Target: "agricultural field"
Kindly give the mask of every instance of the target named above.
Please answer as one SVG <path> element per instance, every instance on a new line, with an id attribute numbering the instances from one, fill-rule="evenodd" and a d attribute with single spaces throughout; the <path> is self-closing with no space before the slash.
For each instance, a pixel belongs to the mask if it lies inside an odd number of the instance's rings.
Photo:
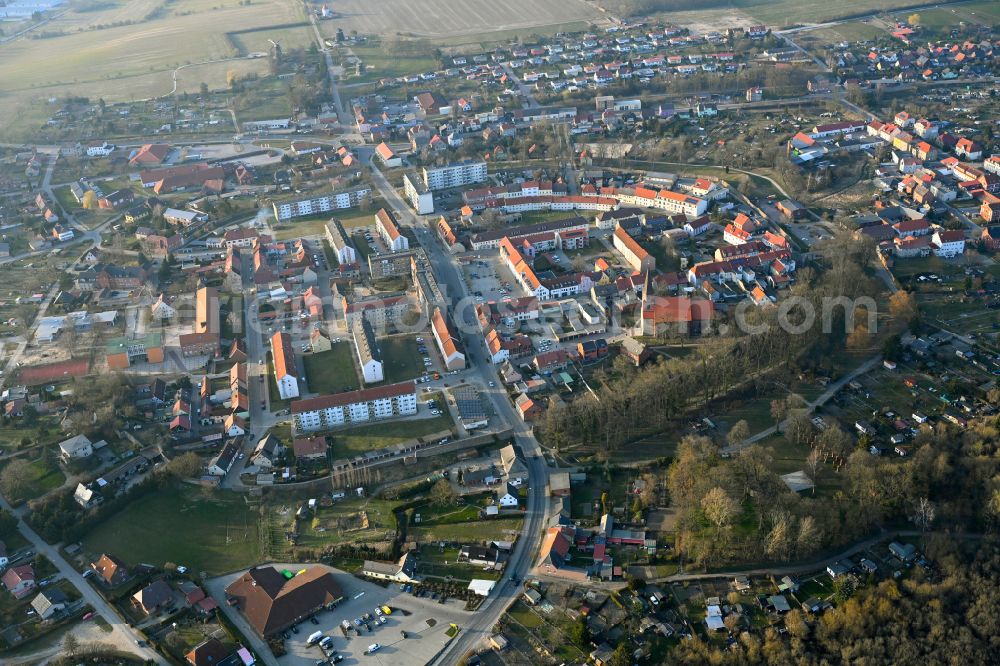
<path id="1" fill-rule="evenodd" d="M 553 35 L 559 32 L 573 33 L 589 31 L 592 24 L 585 20 L 579 20 L 533 27 L 529 29 L 516 29 L 500 30 L 470 34 L 452 35 L 434 38 L 432 42 L 451 52 L 473 53 L 481 51 L 487 51 L 501 44 L 505 44 L 526 34 L 544 36 Z"/>
<path id="2" fill-rule="evenodd" d="M 923 4 L 917 0 L 845 0 L 835 3 L 824 2 L 820 0 L 736 0 L 735 5 L 741 8 L 743 12 L 750 15 L 768 25 L 776 27 L 820 23 L 847 16 L 878 12 Z"/>
<path id="3" fill-rule="evenodd" d="M 260 520 L 257 510 L 248 505 L 243 495 L 206 491 L 186 484 L 161 489 L 136 501 L 92 530 L 83 542 L 85 551 L 92 554 L 113 553 L 130 565 L 146 562 L 158 566 L 171 562 L 211 574 L 235 570 L 256 563 L 261 556 L 261 540 L 258 532 Z"/>
<path id="4" fill-rule="evenodd" d="M 600 18 L 600 14 L 592 4 L 579 0 L 383 0 L 376 11 L 368 0 L 343 0 L 334 5 L 335 19 L 326 24 L 344 28 L 345 32 L 356 31 L 363 34 L 398 34 L 413 37 L 449 37 L 502 30 L 526 30 L 537 27 Z"/>
<path id="5" fill-rule="evenodd" d="M 308 47 L 315 39 L 311 29 L 306 22 L 305 24 L 293 27 L 277 27 L 273 29 L 262 29 L 246 31 L 230 32 L 230 38 L 233 44 L 244 54 L 256 52 L 269 52 L 272 40 L 280 45 L 284 50 Z"/>
<path id="6" fill-rule="evenodd" d="M 888 31 L 880 24 L 874 24 L 870 22 L 853 21 L 799 33 L 795 37 L 795 42 L 807 49 L 821 49 L 829 45 L 844 41 L 851 42 L 874 40 L 888 36 Z"/>
<path id="7" fill-rule="evenodd" d="M 305 19 L 301 6 L 288 0 L 262 0 L 246 7 L 236 3 L 222 5 L 204 0 L 184 0 L 168 9 L 153 0 L 143 0 L 135 3 L 115 2 L 101 3 L 96 11 L 71 11 L 45 26 L 46 39 L 19 39 L 0 45 L 0 58 L 5 64 L 0 70 L 0 88 L 6 93 L 0 101 L 4 120 L 0 121 L 0 133 L 9 128 L 26 129 L 44 123 L 46 110 L 43 101 L 71 93 L 114 101 L 169 95 L 173 87 L 172 73 L 178 68 L 178 91 L 197 91 L 203 81 L 213 88 L 225 88 L 227 72 L 264 74 L 267 70 L 267 59 L 246 60 L 225 32 L 254 30 L 277 24 L 300 23 Z M 257 46 L 257 35 L 266 43 L 267 31 L 254 32 L 253 46 Z M 28 114 L 16 114 L 17 109 L 28 109 Z M 132 25 L 113 25 L 126 20 Z M 278 31 L 283 40 L 291 38 Z M 203 65 L 197 63 L 223 60 Z"/>

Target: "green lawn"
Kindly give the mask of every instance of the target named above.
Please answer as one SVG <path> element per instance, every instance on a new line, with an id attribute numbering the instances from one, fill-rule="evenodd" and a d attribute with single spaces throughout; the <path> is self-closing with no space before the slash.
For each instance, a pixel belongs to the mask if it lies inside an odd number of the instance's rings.
<path id="1" fill-rule="evenodd" d="M 365 73 L 360 76 L 353 76 L 353 67 L 346 70 L 351 73 L 345 79 L 345 83 L 356 83 L 368 81 L 376 81 L 383 78 L 390 78 L 430 71 L 438 69 L 440 65 L 435 58 L 428 56 L 403 56 L 399 54 L 388 52 L 379 45 L 373 46 L 352 46 L 353 54 L 362 60 L 366 67 Z"/>
<path id="2" fill-rule="evenodd" d="M 418 352 L 418 344 L 413 335 L 398 335 L 380 339 L 379 344 L 383 360 L 385 380 L 389 383 L 394 383 L 416 378 L 424 373 L 425 369 L 422 361 L 423 355 Z M 425 335 L 425 345 L 427 340 Z"/>
<path id="3" fill-rule="evenodd" d="M 322 394 L 330 394 L 342 391 L 345 387 L 358 388 L 359 384 L 353 361 L 351 344 L 346 342 L 332 344 L 331 350 L 326 352 L 306 354 L 303 358 L 308 387 L 310 392 Z"/>
<path id="4" fill-rule="evenodd" d="M 330 217 L 325 215 L 315 219 L 294 220 L 287 224 L 275 227 L 275 239 L 280 241 L 309 236 L 321 235 L 325 234 L 326 224 Z"/>
<path id="5" fill-rule="evenodd" d="M 55 188 L 53 191 L 58 201 L 67 211 L 71 211 L 79 207 L 80 205 L 74 197 L 70 189 L 70 186 L 66 185 L 61 187 Z"/>
<path id="6" fill-rule="evenodd" d="M 419 437 L 450 430 L 453 424 L 450 417 L 446 413 L 440 416 L 428 419 L 410 420 L 367 425 L 333 433 L 333 459 L 340 459 L 383 448 Z"/>
<path id="7" fill-rule="evenodd" d="M 374 215 L 380 208 L 388 206 L 386 202 L 383 198 L 374 198 L 371 203 L 363 208 L 354 208 L 337 212 L 334 217 L 341 222 L 345 229 L 352 229 L 370 226 L 374 226 Z"/>
<path id="8" fill-rule="evenodd" d="M 260 560 L 261 546 L 258 530 L 260 519 L 258 512 L 245 504 L 245 495 L 201 489 L 186 485 L 177 485 L 141 498 L 91 531 L 82 543 L 89 554 L 113 553 L 132 566 L 143 562 L 161 566 L 166 562 L 173 562 L 200 571 L 216 574 L 249 566 Z"/>
<path id="9" fill-rule="evenodd" d="M 387 535 L 396 531 L 396 521 L 393 509 L 399 503 L 373 498 L 351 498 L 336 503 L 330 507 L 320 507 L 314 519 L 300 521 L 298 527 L 298 546 L 306 548 L 322 548 L 326 546 L 348 542 L 357 543 L 383 541 Z M 288 510 L 293 504 L 276 506 L 272 515 L 272 529 L 279 526 L 282 532 L 290 527 L 294 509 Z M 360 520 L 362 510 L 368 521 L 368 527 L 363 529 Z"/>
<path id="10" fill-rule="evenodd" d="M 53 490 L 62 486 L 66 479 L 64 474 L 54 459 L 45 459 L 39 458 L 31 461 L 28 469 L 30 474 L 25 478 L 25 483 L 7 497 L 8 501 L 14 505 L 40 497 Z"/>
<path id="11" fill-rule="evenodd" d="M 447 541 L 466 542 L 489 538 L 494 539 L 510 539 L 512 534 L 519 533 L 522 527 L 523 518 L 502 518 L 472 523 L 464 523 L 422 526 L 411 526 L 408 531 L 408 537 L 418 542 L 435 541 Z"/>

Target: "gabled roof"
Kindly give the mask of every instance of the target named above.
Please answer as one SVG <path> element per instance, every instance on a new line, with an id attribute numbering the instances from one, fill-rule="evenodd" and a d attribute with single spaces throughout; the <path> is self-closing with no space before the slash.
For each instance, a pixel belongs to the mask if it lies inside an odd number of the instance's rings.
<path id="1" fill-rule="evenodd" d="M 197 645 L 185 655 L 185 659 L 190 666 L 215 666 L 227 658 L 230 654 L 228 649 L 217 639 L 212 637 Z"/>
<path id="2" fill-rule="evenodd" d="M 271 339 L 272 353 L 272 358 L 276 379 L 280 381 L 287 376 L 297 377 L 294 353 L 292 350 L 291 339 L 287 333 L 279 331 L 274 333 Z"/>
<path id="3" fill-rule="evenodd" d="M 319 566 L 312 566 L 288 580 L 274 567 L 253 568 L 229 585 L 225 590 L 227 594 L 239 600 L 239 606 L 251 626 L 261 635 L 268 636 L 278 631 L 317 608 L 335 602 L 343 597 L 342 589 L 331 573 Z"/>

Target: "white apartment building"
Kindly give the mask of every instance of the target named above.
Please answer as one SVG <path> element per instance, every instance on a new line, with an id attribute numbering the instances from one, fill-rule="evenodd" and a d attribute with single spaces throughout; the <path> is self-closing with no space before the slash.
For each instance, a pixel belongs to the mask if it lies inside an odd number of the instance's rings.
<path id="1" fill-rule="evenodd" d="M 362 369 L 364 382 L 367 384 L 380 382 L 384 380 L 383 363 L 381 359 L 374 332 L 370 323 L 362 317 L 354 320 L 351 328 L 355 350 L 360 365 Z"/>
<path id="2" fill-rule="evenodd" d="M 371 188 L 361 188 L 354 190 L 344 191 L 310 199 L 294 201 L 276 202 L 272 205 L 276 221 L 280 222 L 297 217 L 305 216 L 356 207 L 363 201 L 371 200 Z"/>
<path id="3" fill-rule="evenodd" d="M 356 250 L 351 241 L 348 235 L 339 221 L 335 220 L 329 220 L 326 225 L 326 237 L 330 244 L 337 258 L 339 264 L 355 264 L 358 260 Z"/>
<path id="4" fill-rule="evenodd" d="M 486 181 L 488 174 L 487 162 L 467 160 L 440 167 L 423 168 L 423 178 L 425 186 L 431 191 L 463 186 Z"/>
<path id="5" fill-rule="evenodd" d="M 417 413 L 416 384 L 412 381 L 295 401 L 290 407 L 297 430 L 316 431 L 330 428 L 347 423 L 372 421 L 398 416 L 412 415 Z"/>
<path id="6" fill-rule="evenodd" d="M 433 194 L 416 173 L 408 173 L 403 176 L 404 195 L 406 195 L 414 209 L 419 214 L 429 214 L 434 212 L 434 203 Z"/>

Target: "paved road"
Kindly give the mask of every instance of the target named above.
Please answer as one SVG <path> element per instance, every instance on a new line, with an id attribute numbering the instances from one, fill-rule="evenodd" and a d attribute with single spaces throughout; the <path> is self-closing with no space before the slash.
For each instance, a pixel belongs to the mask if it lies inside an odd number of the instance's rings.
<path id="1" fill-rule="evenodd" d="M 883 355 L 879 354 L 864 362 L 862 365 L 829 386 L 826 391 L 815 400 L 807 403 L 805 408 L 810 413 L 827 402 L 847 384 L 870 371 L 880 363 Z M 731 453 L 736 452 L 749 445 L 775 434 L 778 430 L 774 425 L 762 431 L 757 433 L 741 443 L 723 448 L 724 452 Z M 789 421 L 785 420 L 780 424 L 783 428 Z"/>
<path id="2" fill-rule="evenodd" d="M 540 106 L 530 87 L 524 83 L 521 79 L 513 70 L 508 63 L 504 62 L 502 67 L 507 75 L 514 83 L 525 100 L 525 106 L 528 108 L 536 108 Z"/>
<path id="3" fill-rule="evenodd" d="M 309 18 L 311 25 L 318 47 L 324 55 L 329 77 L 332 97 L 337 110 L 338 118 L 338 122 L 342 125 L 349 121 L 339 91 L 337 82 L 338 78 L 337 68 L 334 64 L 331 51 L 327 48 L 321 35 L 315 15 L 306 7 L 306 11 L 309 12 Z"/>
<path id="4" fill-rule="evenodd" d="M 469 296 L 458 270 L 435 233 L 431 232 L 423 221 L 416 217 L 378 169 L 372 165 L 371 169 L 375 184 L 381 194 L 396 212 L 401 223 L 412 228 L 418 240 L 427 253 L 439 284 L 452 302 L 452 311 L 465 347 L 468 361 L 481 380 L 483 389 L 493 402 L 495 414 L 512 428 L 514 441 L 523 454 L 530 481 L 524 527 L 507 566 L 506 573 L 523 579 L 532 566 L 546 520 L 549 470 L 540 445 L 528 425 L 520 421 L 502 388 L 495 367 L 490 363 L 482 336 L 474 333 L 475 327 L 474 301 Z M 521 587 L 512 582 L 508 576 L 500 580 L 490 595 L 457 637 L 432 663 L 442 666 L 458 663 L 468 652 L 478 647 L 492 632 L 492 628 L 520 593 Z M 495 382 L 495 387 L 489 389 L 489 382 Z"/>
<path id="5" fill-rule="evenodd" d="M 141 637 L 122 620 L 110 605 L 87 582 L 78 571 L 61 556 L 58 549 L 58 544 L 54 546 L 47 543 L 32 529 L 24 522 L 23 517 L 28 510 L 23 506 L 15 510 L 4 498 L 0 496 L 0 507 L 14 514 L 18 519 L 18 528 L 21 533 L 32 545 L 36 554 L 42 554 L 57 568 L 62 577 L 74 585 L 88 604 L 112 627 L 112 631 L 104 641 L 114 643 L 120 649 L 137 654 L 143 658 L 166 666 L 166 660 L 150 648 L 139 648 L 135 643 Z"/>
<path id="6" fill-rule="evenodd" d="M 249 405 L 249 424 L 243 452 L 245 457 L 234 465 L 222 482 L 223 487 L 239 489 L 245 487 L 239 478 L 243 470 L 250 462 L 250 457 L 258 440 L 278 421 L 269 409 L 269 390 L 266 355 L 267 351 L 258 318 L 259 306 L 254 287 L 253 276 L 253 260 L 250 252 L 242 252 L 242 261 L 244 321 L 247 358 L 247 374 Z"/>

